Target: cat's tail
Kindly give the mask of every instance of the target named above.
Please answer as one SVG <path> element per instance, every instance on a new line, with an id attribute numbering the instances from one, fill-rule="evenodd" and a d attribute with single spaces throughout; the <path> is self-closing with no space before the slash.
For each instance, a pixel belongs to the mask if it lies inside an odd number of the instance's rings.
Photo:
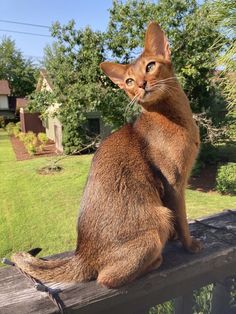
<path id="1" fill-rule="evenodd" d="M 41 280 L 51 282 L 70 282 L 75 281 L 79 282 L 86 281 L 89 276 L 87 273 L 88 270 L 77 254 L 73 256 L 68 258 L 52 260 L 44 260 L 34 257 L 28 253 L 24 253 L 20 252 L 13 255 L 11 259 L 15 264 L 18 267 L 23 271 L 35 278 Z"/>

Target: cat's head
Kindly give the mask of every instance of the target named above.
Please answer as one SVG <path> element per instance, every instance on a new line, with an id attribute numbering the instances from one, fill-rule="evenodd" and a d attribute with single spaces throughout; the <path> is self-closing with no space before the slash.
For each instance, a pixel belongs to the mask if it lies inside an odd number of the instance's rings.
<path id="1" fill-rule="evenodd" d="M 148 27 L 145 36 L 144 50 L 140 57 L 132 64 L 126 65 L 110 62 L 105 62 L 101 63 L 100 67 L 109 78 L 122 89 L 124 89 L 128 96 L 132 99 L 136 99 L 141 105 L 145 106 L 157 103 L 159 101 L 168 96 L 168 86 L 173 80 L 173 74 L 170 57 L 170 51 L 167 39 L 164 33 L 156 22 L 151 22 Z"/>

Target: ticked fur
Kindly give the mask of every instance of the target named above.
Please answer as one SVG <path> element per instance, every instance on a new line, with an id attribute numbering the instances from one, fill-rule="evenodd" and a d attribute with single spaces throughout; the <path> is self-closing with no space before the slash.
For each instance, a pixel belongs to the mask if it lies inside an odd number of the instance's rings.
<path id="1" fill-rule="evenodd" d="M 199 134 L 198 129 L 193 119 L 188 99 L 177 81 L 172 66 L 169 46 L 165 35 L 157 23 L 151 22 L 148 27 L 145 38 L 145 45 L 143 53 L 133 64 L 127 65 L 105 62 L 101 64 L 101 68 L 110 79 L 127 93 L 132 102 L 137 101 L 142 107 L 142 112 L 135 123 L 126 125 L 105 139 L 94 156 L 81 204 L 77 231 L 78 235 L 76 252 L 73 257 L 65 260 L 47 261 L 39 260 L 24 253 L 17 253 L 11 258 L 18 266 L 36 278 L 53 281 L 87 281 L 95 278 L 101 284 L 111 288 L 120 286 L 150 271 L 159 267 L 162 261 L 162 251 L 165 244 L 175 231 L 178 235 L 185 248 L 191 252 L 198 252 L 202 247 L 198 240 L 191 238 L 186 217 L 184 193 L 188 177 L 199 149 Z"/>

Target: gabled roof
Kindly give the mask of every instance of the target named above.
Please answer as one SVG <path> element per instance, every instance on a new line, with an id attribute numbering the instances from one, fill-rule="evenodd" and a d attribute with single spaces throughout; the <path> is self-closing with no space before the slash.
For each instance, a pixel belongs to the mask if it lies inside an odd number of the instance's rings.
<path id="1" fill-rule="evenodd" d="M 46 70 L 45 69 L 41 69 L 40 72 L 40 74 L 37 85 L 36 90 L 39 91 L 42 89 L 42 85 L 44 80 L 46 81 L 48 86 L 49 86 L 52 91 L 53 89 L 53 85 L 51 80 L 48 75 Z"/>
<path id="2" fill-rule="evenodd" d="M 0 95 L 10 95 L 10 90 L 9 85 L 7 80 L 0 80 Z"/>
<path id="3" fill-rule="evenodd" d="M 28 104 L 29 100 L 28 102 L 28 99 L 24 98 L 16 98 L 16 109 L 19 110 L 21 108 L 26 108 Z"/>

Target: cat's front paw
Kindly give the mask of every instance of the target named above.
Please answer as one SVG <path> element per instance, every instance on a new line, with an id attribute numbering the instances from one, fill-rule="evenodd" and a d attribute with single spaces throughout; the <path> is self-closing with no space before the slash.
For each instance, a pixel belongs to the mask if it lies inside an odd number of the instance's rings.
<path id="1" fill-rule="evenodd" d="M 186 249 L 191 253 L 196 253 L 200 252 L 203 248 L 203 243 L 199 240 L 193 237 L 192 236 L 190 245 L 186 246 Z"/>

